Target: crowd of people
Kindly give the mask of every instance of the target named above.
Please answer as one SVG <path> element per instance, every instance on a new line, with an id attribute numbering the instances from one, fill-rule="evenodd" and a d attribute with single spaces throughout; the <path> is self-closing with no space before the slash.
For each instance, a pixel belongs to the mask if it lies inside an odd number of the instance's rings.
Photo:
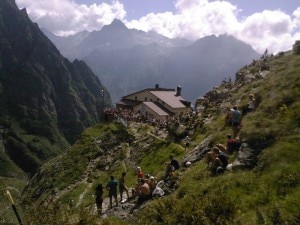
<path id="1" fill-rule="evenodd" d="M 113 208 L 113 201 L 115 202 L 115 206 L 118 207 L 119 203 L 123 203 L 130 199 L 137 198 L 137 202 L 141 203 L 152 198 L 155 194 L 160 196 L 164 195 L 164 191 L 159 187 L 157 178 L 148 174 L 144 175 L 143 171 L 142 171 L 141 167 L 137 167 L 137 182 L 135 186 L 131 190 L 131 195 L 130 197 L 129 189 L 126 185 L 125 180 L 126 172 L 123 172 L 118 181 L 113 174 L 105 187 L 108 191 L 109 201 L 110 208 Z M 166 166 L 164 181 L 167 181 L 170 177 L 174 176 L 174 172 L 179 169 L 180 165 L 179 161 L 172 155 L 169 156 L 170 161 L 165 162 Z M 102 206 L 103 202 L 104 188 L 102 184 L 98 184 L 95 190 L 96 199 L 95 199 L 98 213 L 99 217 L 102 213 Z M 125 191 L 127 199 L 122 197 Z M 118 202 L 118 191 L 119 190 L 120 199 Z"/>
<path id="2" fill-rule="evenodd" d="M 254 95 L 250 94 L 248 101 L 247 108 L 241 112 L 236 104 L 231 108 L 227 106 L 225 118 L 225 126 L 232 126 L 232 134 L 228 134 L 226 144 L 218 144 L 211 149 L 206 155 L 207 163 L 209 169 L 213 175 L 222 174 L 226 169 L 229 163 L 229 155 L 230 155 L 239 150 L 240 145 L 239 138 L 239 133 L 241 126 L 241 122 L 242 116 L 255 110 L 256 103 L 255 100 Z M 123 203 L 128 199 L 137 197 L 139 203 L 152 198 L 154 192 L 163 193 L 163 190 L 159 190 L 157 179 L 149 174 L 144 175 L 141 167 L 137 167 L 137 182 L 134 188 L 132 188 L 132 195 L 130 198 L 129 190 L 125 183 L 126 172 L 122 173 L 118 182 L 113 175 L 106 186 L 109 195 L 110 207 L 113 208 L 113 198 L 117 207 L 119 205 L 117 193 L 119 186 L 120 202 Z M 159 128 L 168 128 L 169 125 L 179 124 L 183 124 L 192 128 L 196 125 L 197 127 L 198 115 L 193 112 L 184 115 L 182 114 L 170 117 L 165 120 L 158 120 L 150 116 L 146 116 L 128 109 L 113 109 L 105 108 L 105 116 L 109 115 L 113 118 L 121 118 L 129 122 L 138 122 L 149 123 Z M 166 166 L 165 170 L 164 181 L 171 179 L 175 171 L 179 169 L 179 162 L 175 159 L 173 155 L 170 155 L 168 162 L 165 162 Z M 96 189 L 96 203 L 99 215 L 102 213 L 103 192 L 102 184 L 99 184 Z M 187 135 L 184 141 L 185 141 L 185 149 L 188 149 L 191 141 Z M 127 199 L 122 198 L 125 191 Z"/>
<path id="3" fill-rule="evenodd" d="M 122 118 L 124 121 L 129 122 L 133 122 L 148 123 L 152 125 L 161 129 L 170 127 L 170 126 L 175 124 L 176 125 L 182 124 L 191 128 L 191 129 L 201 125 L 202 123 L 196 113 L 192 111 L 189 113 L 169 116 L 165 119 L 158 119 L 150 115 L 145 115 L 140 112 L 136 112 L 132 110 L 119 108 L 118 109 L 112 108 L 105 108 L 104 110 L 105 118 L 109 118 L 117 120 L 118 118 Z"/>
<path id="4" fill-rule="evenodd" d="M 207 154 L 207 161 L 208 169 L 211 171 L 212 175 L 222 174 L 226 170 L 228 165 L 229 165 L 229 155 L 231 155 L 235 153 L 233 152 L 238 152 L 241 144 L 239 139 L 233 138 L 231 134 L 227 134 L 227 139 L 226 144 L 220 144 L 220 143 L 213 147 Z"/>
<path id="5" fill-rule="evenodd" d="M 249 94 L 247 106 L 243 112 L 238 109 L 237 105 L 234 105 L 233 108 L 227 107 L 225 115 L 225 126 L 232 126 L 232 135 L 227 133 L 227 139 L 226 144 L 218 144 L 209 151 L 207 155 L 207 160 L 208 166 L 213 175 L 219 174 L 224 172 L 228 165 L 228 155 L 232 154 L 236 151 L 238 151 L 241 144 L 239 138 L 239 133 L 241 128 L 241 124 L 242 116 L 255 110 L 256 104 L 255 99 L 253 94 Z"/>

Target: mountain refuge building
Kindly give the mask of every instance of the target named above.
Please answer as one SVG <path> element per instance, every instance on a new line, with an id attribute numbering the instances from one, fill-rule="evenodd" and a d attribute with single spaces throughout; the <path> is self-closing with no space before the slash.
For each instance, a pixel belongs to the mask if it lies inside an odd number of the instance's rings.
<path id="1" fill-rule="evenodd" d="M 192 110 L 191 106 L 191 102 L 185 100 L 181 95 L 181 87 L 177 86 L 176 90 L 174 89 L 160 88 L 157 83 L 154 88 L 148 88 L 122 97 L 120 101 L 116 103 L 116 109 L 127 109 L 132 110 L 136 113 L 139 113 L 145 116 L 151 116 L 155 118 L 164 120 L 168 118 L 169 116 L 178 115 L 181 113 L 187 113 Z"/>

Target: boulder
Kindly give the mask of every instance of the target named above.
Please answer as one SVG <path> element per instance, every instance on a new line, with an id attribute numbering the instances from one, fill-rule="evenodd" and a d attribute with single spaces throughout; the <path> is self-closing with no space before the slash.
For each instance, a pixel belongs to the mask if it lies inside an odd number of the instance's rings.
<path id="1" fill-rule="evenodd" d="M 257 163 L 257 156 L 260 152 L 261 151 L 251 148 L 247 143 L 243 143 L 240 147 L 237 158 L 232 164 L 232 170 L 248 169 L 252 169 Z"/>
<path id="2" fill-rule="evenodd" d="M 182 165 L 185 166 L 186 166 L 187 161 L 190 164 L 199 161 L 204 158 L 207 152 L 210 151 L 211 148 L 212 136 L 209 136 L 206 138 L 197 146 L 190 152 L 186 155 L 182 161 Z"/>

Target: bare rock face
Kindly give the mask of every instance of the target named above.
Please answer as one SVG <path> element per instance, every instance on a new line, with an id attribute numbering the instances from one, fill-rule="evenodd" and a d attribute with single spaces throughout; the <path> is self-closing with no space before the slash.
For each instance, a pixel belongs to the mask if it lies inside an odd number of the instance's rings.
<path id="1" fill-rule="evenodd" d="M 190 152 L 186 155 L 182 161 L 182 165 L 186 165 L 189 161 L 189 163 L 193 163 L 199 161 L 204 158 L 207 152 L 210 151 L 211 147 L 211 144 L 212 138 L 213 137 L 209 136 L 205 139 L 197 146 Z"/>
<path id="2" fill-rule="evenodd" d="M 239 152 L 238 150 L 238 155 L 237 159 L 233 162 L 232 167 L 233 170 L 247 169 L 251 169 L 255 167 L 257 163 L 257 156 L 260 152 L 261 151 L 250 147 L 247 143 L 243 143 L 240 147 Z"/>

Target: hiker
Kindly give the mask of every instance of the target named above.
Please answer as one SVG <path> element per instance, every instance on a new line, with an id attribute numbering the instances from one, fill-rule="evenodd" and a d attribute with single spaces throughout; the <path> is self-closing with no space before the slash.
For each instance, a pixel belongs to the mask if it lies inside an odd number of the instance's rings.
<path id="1" fill-rule="evenodd" d="M 225 125 L 231 125 L 232 123 L 232 113 L 233 109 L 231 109 L 228 105 L 226 108 L 225 123 Z"/>
<path id="2" fill-rule="evenodd" d="M 114 197 L 116 204 L 116 206 L 118 206 L 117 195 L 117 189 L 118 183 L 114 176 L 111 176 L 110 179 L 110 181 L 108 182 L 106 187 L 109 191 L 110 204 L 110 208 L 112 208 L 112 198 Z"/>
<path id="3" fill-rule="evenodd" d="M 247 112 L 251 112 L 254 111 L 255 107 L 255 99 L 253 94 L 250 94 L 249 97 L 247 108 Z"/>
<path id="4" fill-rule="evenodd" d="M 241 112 L 239 111 L 237 106 L 236 105 L 233 107 L 232 116 L 232 126 L 233 134 L 233 138 L 236 138 L 238 134 L 240 128 Z"/>
<path id="5" fill-rule="evenodd" d="M 226 145 L 222 144 L 220 144 L 220 143 L 215 146 L 221 151 L 228 153 L 227 150 L 227 149 Z"/>
<path id="6" fill-rule="evenodd" d="M 141 167 L 137 167 L 137 175 L 138 181 L 141 179 L 145 178 L 144 177 Z"/>
<path id="7" fill-rule="evenodd" d="M 215 153 L 212 150 L 207 153 L 207 162 L 208 168 L 214 176 L 216 173 L 217 168 L 221 166 L 222 164 L 222 163 Z"/>
<path id="8" fill-rule="evenodd" d="M 74 200 L 70 198 L 68 201 L 69 205 L 69 209 L 71 210 L 74 206 Z"/>
<path id="9" fill-rule="evenodd" d="M 172 165 L 174 169 L 174 171 L 179 169 L 180 167 L 179 161 L 176 159 L 175 159 L 173 155 L 170 155 L 169 158 L 171 160 L 170 163 Z"/>
<path id="10" fill-rule="evenodd" d="M 165 172 L 164 180 L 166 181 L 167 180 L 174 175 L 174 172 L 175 170 L 173 166 L 170 162 L 165 162 L 166 165 Z"/>
<path id="11" fill-rule="evenodd" d="M 207 161 L 209 168 L 213 175 L 219 174 L 224 172 L 228 164 L 228 157 L 224 152 L 220 151 L 217 147 L 213 147 L 213 149 L 209 152 L 208 153 L 207 157 Z"/>
<path id="12" fill-rule="evenodd" d="M 137 197 L 138 195 L 138 202 L 142 202 L 150 198 L 151 198 L 151 193 L 149 185 L 146 183 L 144 179 L 141 179 L 137 187 L 136 186 L 136 190 L 135 192 Z"/>
<path id="13" fill-rule="evenodd" d="M 123 198 L 123 192 L 125 191 L 127 195 L 127 199 L 129 198 L 129 194 L 127 186 L 125 184 L 125 180 L 126 172 L 123 172 L 120 178 L 119 179 L 119 186 L 120 198 L 120 202 L 122 202 Z"/>
<path id="14" fill-rule="evenodd" d="M 188 150 L 190 145 L 190 140 L 189 136 L 186 136 L 185 141 L 185 150 Z"/>
<path id="15" fill-rule="evenodd" d="M 151 176 L 150 175 L 149 179 L 145 180 L 145 182 L 149 185 L 151 192 L 154 190 L 157 184 L 157 179 L 155 177 Z"/>
<path id="16" fill-rule="evenodd" d="M 103 188 L 102 184 L 98 184 L 98 186 L 96 188 L 95 192 L 96 200 L 96 204 L 99 217 L 100 216 L 102 212 L 103 195 Z"/>
<path id="17" fill-rule="evenodd" d="M 224 152 L 219 150 L 219 149 L 215 147 L 211 150 L 216 154 L 217 158 L 221 161 L 221 166 L 218 167 L 216 171 L 217 175 L 219 173 L 223 173 L 225 171 L 228 164 L 228 157 Z"/>
<path id="18" fill-rule="evenodd" d="M 233 138 L 232 138 L 231 134 L 228 134 L 227 136 L 226 151 L 228 154 L 232 154 L 234 151 L 238 151 L 240 146 L 240 144 L 238 140 Z"/>

